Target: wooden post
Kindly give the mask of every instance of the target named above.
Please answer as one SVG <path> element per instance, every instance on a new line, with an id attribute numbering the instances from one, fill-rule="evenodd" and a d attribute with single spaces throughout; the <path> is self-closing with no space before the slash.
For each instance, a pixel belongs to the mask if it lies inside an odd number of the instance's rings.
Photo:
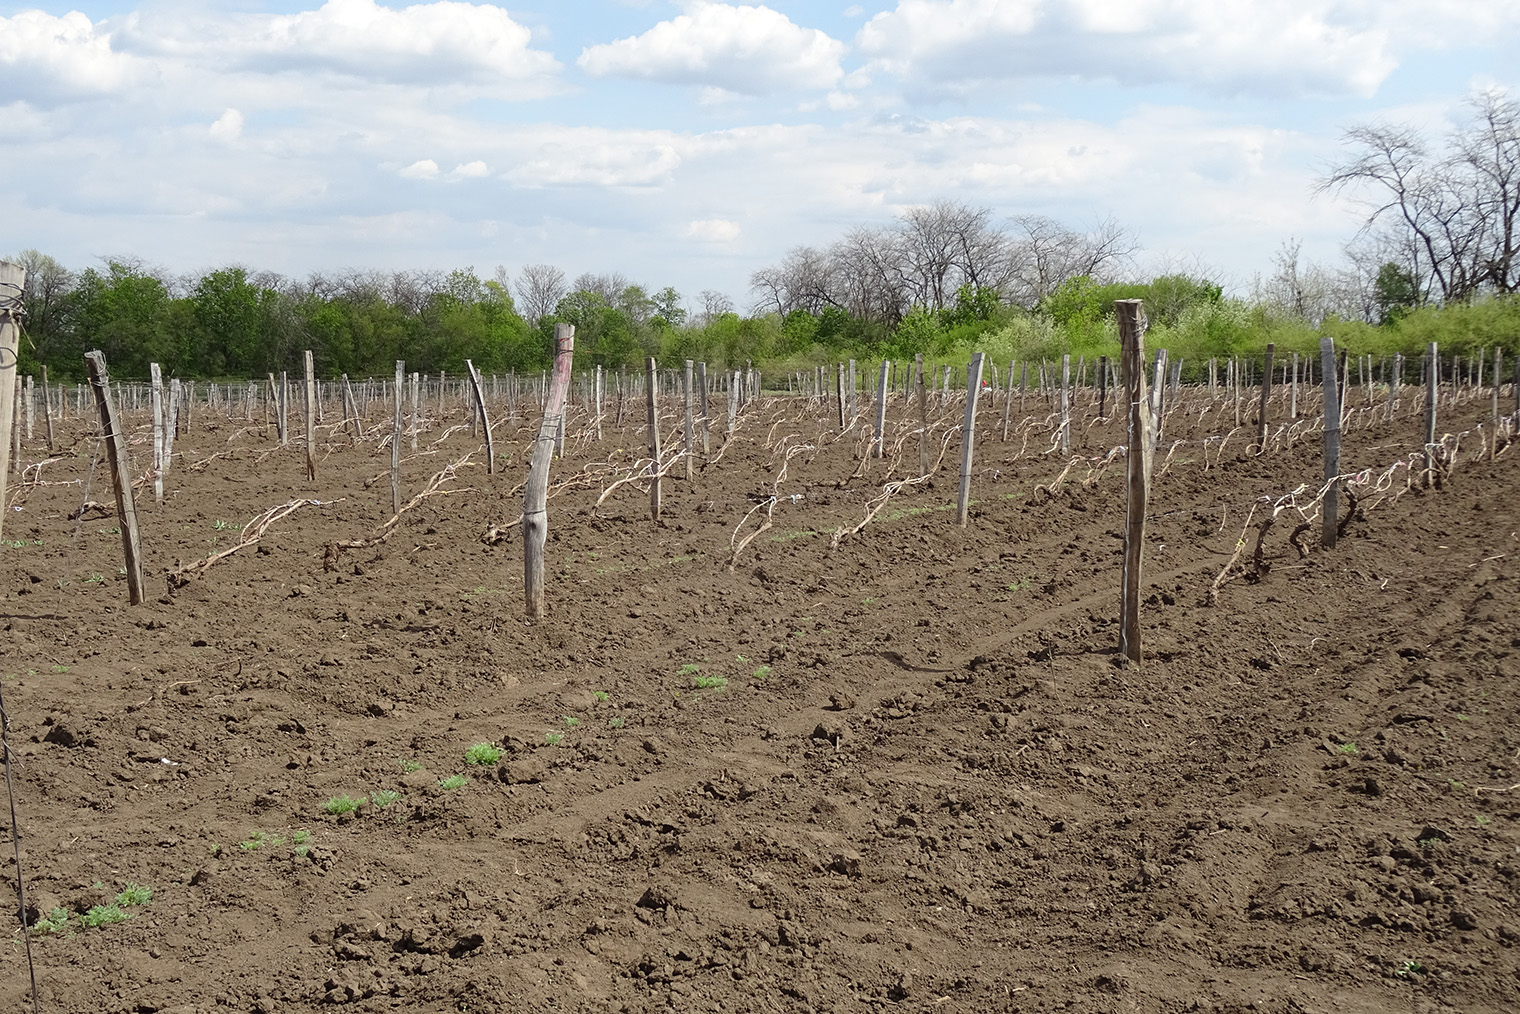
<path id="1" fill-rule="evenodd" d="M 112 471 L 118 516 L 121 530 L 129 591 L 129 602 L 135 606 L 145 601 L 144 580 L 141 548 L 133 499 L 126 443 L 114 401 L 111 396 L 105 358 L 99 350 L 85 355 L 91 383 L 102 424 L 103 434 Z M 0 495 L 3 495 L 3 478 L 0 478 Z M 0 398 L 0 411 L 5 407 Z"/>
<path id="2" fill-rule="evenodd" d="M 47 433 L 47 453 L 52 456 L 53 450 L 53 399 L 47 388 L 47 366 L 43 366 L 43 428 Z M 1499 369 L 1494 369 L 1494 380 L 1499 380 Z M 62 410 L 62 397 L 59 397 L 58 404 L 59 410 Z M 1498 384 L 1494 382 L 1494 391 L 1500 388 Z M 1498 362 L 1497 353 L 1494 362 Z M 1494 398 L 1500 397 L 1496 394 Z"/>
<path id="3" fill-rule="evenodd" d="M 35 405 L 35 380 L 31 375 L 27 375 L 25 381 L 24 413 L 25 419 L 25 436 L 28 441 L 32 440 L 34 435 Z"/>
<path id="4" fill-rule="evenodd" d="M 402 502 L 401 480 L 400 475 L 401 447 L 403 431 L 403 389 L 405 374 L 405 362 L 398 359 L 395 363 L 395 373 L 393 405 L 393 430 L 391 444 L 391 482 L 393 498 L 393 514 L 399 515 Z"/>
<path id="5" fill-rule="evenodd" d="M 729 374 L 729 388 L 727 394 L 727 430 L 725 442 L 732 436 L 736 428 L 737 412 L 739 404 L 739 372 L 735 370 Z"/>
<path id="6" fill-rule="evenodd" d="M 12 262 L 0 261 L 0 531 L 3 531 L 4 509 L 7 483 L 11 465 L 15 382 L 19 363 L 18 356 L 22 303 L 26 274 L 25 267 Z"/>
<path id="7" fill-rule="evenodd" d="M 693 401 L 694 361 L 687 359 L 685 363 L 683 393 L 685 415 L 683 433 L 684 449 L 686 457 L 685 468 L 686 480 L 692 480 L 694 473 L 693 461 L 694 453 L 694 406 Z"/>
<path id="8" fill-rule="evenodd" d="M 470 359 L 465 360 L 475 403 L 475 409 L 483 428 L 488 459 L 488 474 L 496 474 L 496 464 L 492 426 L 487 411 L 479 372 Z"/>
<path id="9" fill-rule="evenodd" d="M 1059 439 L 1060 449 L 1063 454 L 1069 454 L 1071 449 L 1070 429 L 1070 400 L 1071 365 L 1069 354 L 1063 354 L 1061 361 L 1060 420 L 1060 428 Z"/>
<path id="10" fill-rule="evenodd" d="M 604 370 L 602 365 L 597 365 L 595 370 L 594 389 L 596 437 L 598 441 L 603 440 L 604 388 Z"/>
<path id="11" fill-rule="evenodd" d="M 1502 347 L 1496 347 L 1494 353 L 1492 378 L 1491 413 L 1491 425 L 1492 431 L 1489 449 L 1489 458 L 1492 462 L 1496 456 L 1499 428 L 1499 413 L 1500 391 L 1502 383 Z"/>
<path id="12" fill-rule="evenodd" d="M 279 442 L 281 447 L 288 446 L 289 436 L 289 387 L 288 372 L 283 370 L 280 372 L 278 396 L 278 422 Z"/>
<path id="13" fill-rule="evenodd" d="M 957 503 L 957 522 L 962 527 L 967 527 L 969 515 L 969 500 L 974 453 L 976 410 L 980 389 L 984 358 L 982 352 L 976 352 L 967 368 L 967 394 L 963 421 L 961 469 Z"/>
<path id="14" fill-rule="evenodd" d="M 841 433 L 845 432 L 846 421 L 845 376 L 843 363 L 838 363 L 836 367 L 836 403 L 838 428 Z"/>
<path id="15" fill-rule="evenodd" d="M 1271 394 L 1273 360 L 1276 344 L 1269 342 L 1266 347 L 1265 356 L 1265 365 L 1262 377 L 1258 419 L 1257 454 L 1264 454 L 1266 450 L 1269 421 L 1269 401 Z"/>
<path id="16" fill-rule="evenodd" d="M 524 544 L 526 612 L 531 620 L 546 616 L 544 581 L 544 549 L 547 537 L 547 489 L 555 434 L 562 419 L 570 380 L 574 341 L 574 326 L 558 322 L 555 326 L 556 350 L 553 375 L 543 420 L 532 452 L 528 479 L 525 487 L 523 528 Z"/>
<path id="17" fill-rule="evenodd" d="M 920 475 L 927 475 L 929 470 L 928 426 L 927 391 L 925 382 L 923 358 L 922 354 L 916 354 L 914 360 L 914 380 L 919 422 L 918 432 L 919 446 Z"/>
<path id="18" fill-rule="evenodd" d="M 163 498 L 164 437 L 164 406 L 162 378 L 160 364 L 150 362 L 150 373 L 151 383 L 150 398 L 152 421 L 152 458 L 154 474 L 154 488 L 155 500 L 161 502 Z"/>
<path id="19" fill-rule="evenodd" d="M 1431 341 L 1428 345 L 1426 359 L 1427 396 L 1424 439 L 1426 464 L 1425 485 L 1430 487 L 1434 480 L 1434 455 L 1433 446 L 1435 439 L 1436 420 L 1440 369 L 1437 343 Z"/>
<path id="20" fill-rule="evenodd" d="M 1014 362 L 1010 361 L 1007 377 L 1006 388 L 1003 401 L 1000 438 L 1002 442 L 1007 442 L 1013 393 L 1014 377 Z"/>
<path id="21" fill-rule="evenodd" d="M 1127 443 L 1127 504 L 1121 600 L 1120 654 L 1138 664 L 1142 659 L 1139 614 L 1145 523 L 1152 466 L 1150 405 L 1144 377 L 1144 334 L 1147 323 L 1141 299 L 1115 301 L 1120 335 L 1124 386 L 1129 407 Z"/>
<path id="22" fill-rule="evenodd" d="M 656 359 L 649 356 L 646 361 L 647 389 L 646 398 L 648 425 L 648 446 L 652 461 L 651 470 L 650 507 L 652 520 L 658 522 L 660 518 L 662 505 L 661 490 L 661 438 L 659 424 L 657 399 L 658 381 Z M 735 394 L 730 392 L 730 405 L 732 410 Z"/>
<path id="23" fill-rule="evenodd" d="M 360 430 L 357 409 L 348 375 L 344 372 L 341 376 L 341 392 L 342 396 L 345 426 L 349 428 L 353 441 L 357 442 L 360 438 Z"/>
<path id="24" fill-rule="evenodd" d="M 1333 339 L 1325 337 L 1321 339 L 1321 359 L 1324 370 L 1323 387 L 1324 409 L 1324 477 L 1327 484 L 1339 474 L 1341 424 L 1341 405 Z M 1336 546 L 1338 521 L 1338 482 L 1326 488 L 1322 508 L 1321 547 L 1330 549 Z"/>
<path id="25" fill-rule="evenodd" d="M 1106 418 L 1106 401 L 1107 387 L 1108 357 L 1104 354 L 1100 359 L 1098 374 L 1099 392 L 1099 419 Z"/>
<path id="26" fill-rule="evenodd" d="M 313 355 L 309 349 L 304 354 L 305 396 L 305 424 L 306 464 L 308 480 L 313 482 L 316 478 L 316 435 L 317 393 Z"/>
<path id="27" fill-rule="evenodd" d="M 890 364 L 890 360 L 882 360 L 877 391 L 876 419 L 875 417 L 873 452 L 874 458 L 881 459 L 884 455 L 884 438 L 886 411 Z"/>
<path id="28" fill-rule="evenodd" d="M 704 461 L 710 453 L 710 418 L 709 414 L 707 369 L 705 361 L 697 363 L 697 379 L 699 394 L 700 418 L 704 456 Z"/>

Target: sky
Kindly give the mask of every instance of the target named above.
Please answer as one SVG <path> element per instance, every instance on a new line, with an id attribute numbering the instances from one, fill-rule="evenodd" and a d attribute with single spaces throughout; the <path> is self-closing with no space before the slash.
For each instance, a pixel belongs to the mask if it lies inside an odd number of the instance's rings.
<path id="1" fill-rule="evenodd" d="M 904 0 L 854 3 L 535 0 L 524 6 L 441 0 L 411 4 L 355 0 L 105 0 L 38 6 L 0 2 L 0 256 L 33 247 L 77 270 L 129 256 L 178 276 L 234 265 L 300 278 L 317 271 L 473 268 L 481 277 L 547 262 L 568 274 L 618 272 L 651 291 L 673 285 L 692 306 L 705 289 L 750 306 L 749 277 L 800 245 L 826 246 L 854 227 L 888 225 L 903 209 L 947 199 L 991 210 L 996 219 L 1039 213 L 1081 230 L 1111 217 L 1135 236 L 1134 274 L 1186 268 L 1245 292 L 1289 240 L 1309 259 L 1335 266 L 1367 215 L 1355 194 L 1316 194 L 1315 180 L 1346 154 L 1343 133 L 1363 122 L 1413 123 L 1438 138 L 1464 119 L 1474 89 L 1520 90 L 1520 4 L 1448 0 Z"/>

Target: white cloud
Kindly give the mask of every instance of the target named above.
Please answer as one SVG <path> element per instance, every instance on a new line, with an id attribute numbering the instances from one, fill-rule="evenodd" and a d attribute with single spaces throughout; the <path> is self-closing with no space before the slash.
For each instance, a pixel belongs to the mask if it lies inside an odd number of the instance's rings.
<path id="1" fill-rule="evenodd" d="M 112 50 L 110 34 L 77 10 L 57 18 L 40 10 L 27 10 L 9 18 L 0 17 L 0 93 L 45 106 L 68 100 L 112 93 L 134 79 L 140 70 L 130 58 Z"/>
<path id="2" fill-rule="evenodd" d="M 415 162 L 399 170 L 398 174 L 402 177 L 408 179 L 433 179 L 439 174 L 439 167 L 433 159 L 423 159 Z"/>
<path id="3" fill-rule="evenodd" d="M 741 236 L 742 229 L 737 223 L 723 219 L 694 220 L 689 223 L 685 232 L 686 237 L 704 242 L 721 244 L 733 242 Z"/>
<path id="4" fill-rule="evenodd" d="M 505 174 L 510 183 L 525 187 L 590 186 L 623 188 L 659 186 L 669 182 L 682 161 L 677 136 L 665 131 L 638 132 L 583 128 L 547 131 L 531 140 L 525 135 L 521 161 Z"/>
<path id="5" fill-rule="evenodd" d="M 764 6 L 701 3 L 690 12 L 659 23 L 641 35 L 586 48 L 576 63 L 591 76 L 620 76 L 677 84 L 705 85 L 747 95 L 760 95 L 789 90 L 829 88 L 843 76 L 840 61 L 847 47 L 820 30 L 801 27 L 782 14 Z"/>
<path id="6" fill-rule="evenodd" d="M 241 136 L 244 125 L 244 119 L 240 111 L 234 108 L 228 108 L 209 128 L 208 133 L 213 139 L 226 143 L 237 140 Z"/>
<path id="7" fill-rule="evenodd" d="M 478 159 L 467 163 L 458 164 L 449 174 L 452 179 L 464 179 L 483 178 L 489 174 L 487 163 Z"/>
<path id="8" fill-rule="evenodd" d="M 1045 76 L 1115 79 L 1128 85 L 1178 81 L 1206 88 L 1277 95 L 1320 94 L 1372 94 L 1397 64 L 1389 33 L 1373 7 L 1317 0 L 1072 0 L 1060 5 L 1031 0 L 899 0 L 896 9 L 873 16 L 862 28 L 857 42 L 875 66 L 924 86 L 957 89 L 985 80 Z"/>
<path id="9" fill-rule="evenodd" d="M 560 66 L 551 54 L 531 47 L 530 30 L 514 21 L 507 11 L 494 5 L 442 0 L 395 9 L 378 5 L 372 0 L 329 0 L 318 9 L 283 15 L 203 15 L 199 18 L 166 20 L 150 14 L 133 14 L 125 20 L 117 42 L 132 51 L 160 59 L 212 68 L 263 74 L 324 72 L 368 81 L 445 86 L 484 86 L 509 90 L 492 95 L 505 98 L 541 95 Z"/>

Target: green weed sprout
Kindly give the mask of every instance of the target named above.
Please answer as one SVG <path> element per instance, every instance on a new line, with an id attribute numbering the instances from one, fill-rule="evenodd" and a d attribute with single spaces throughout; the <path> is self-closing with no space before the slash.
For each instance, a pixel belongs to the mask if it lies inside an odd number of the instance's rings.
<path id="1" fill-rule="evenodd" d="M 454 774 L 438 781 L 440 788 L 446 791 L 452 791 L 461 788 L 469 783 L 470 779 L 462 774 Z"/>
<path id="2" fill-rule="evenodd" d="M 772 671 L 772 667 L 768 664 L 762 665 L 755 669 L 752 675 L 755 680 L 762 682 L 768 678 Z"/>
<path id="3" fill-rule="evenodd" d="M 266 834 L 261 831 L 255 831 L 245 840 L 238 844 L 244 851 L 253 851 L 262 848 L 266 843 Z"/>
<path id="4" fill-rule="evenodd" d="M 309 841 L 311 834 L 310 830 L 301 829 L 293 832 L 291 836 L 292 843 L 296 845 L 301 845 Z"/>
<path id="5" fill-rule="evenodd" d="M 400 795 L 399 791 L 386 789 L 388 790 L 378 790 L 372 793 L 370 797 L 370 801 L 376 808 L 383 809 L 395 802 L 399 799 Z"/>
<path id="6" fill-rule="evenodd" d="M 609 727 L 615 729 L 619 729 L 623 727 L 625 723 L 625 720 L 623 716 L 617 716 L 610 719 L 608 723 Z"/>
<path id="7" fill-rule="evenodd" d="M 725 677 L 718 675 L 697 675 L 694 679 L 694 684 L 697 689 L 720 689 L 727 686 L 728 681 Z"/>
<path id="8" fill-rule="evenodd" d="M 500 759 L 503 752 L 501 748 L 490 742 L 481 742 L 472 745 L 466 750 L 464 756 L 467 763 L 474 765 L 487 766 L 496 764 Z"/>
<path id="9" fill-rule="evenodd" d="M 332 797 L 324 804 L 323 809 L 330 815 L 339 816 L 352 813 L 356 811 L 367 803 L 365 796 L 357 799 L 344 795 Z"/>
<path id="10" fill-rule="evenodd" d="M 564 734 L 551 732 L 546 734 L 545 740 L 548 745 L 553 746 L 557 746 L 564 740 Z"/>
<path id="11" fill-rule="evenodd" d="M 81 916 L 81 923 L 88 928 L 97 928 L 126 921 L 130 916 L 118 904 L 96 905 L 91 908 Z"/>
<path id="12" fill-rule="evenodd" d="M 423 763 L 415 759 L 403 759 L 399 761 L 402 773 L 411 773 L 420 770 L 424 767 Z"/>
<path id="13" fill-rule="evenodd" d="M 1396 973 L 1398 976 L 1406 978 L 1413 976 L 1425 975 L 1426 971 L 1423 965 L 1415 959 L 1406 959 Z"/>
<path id="14" fill-rule="evenodd" d="M 1337 749 L 1341 754 L 1354 754 L 1358 753 L 1358 748 L 1356 742 L 1349 742 L 1338 745 Z"/>
<path id="15" fill-rule="evenodd" d="M 580 725 L 580 719 L 574 716 L 563 716 L 563 720 L 568 728 L 574 728 Z"/>
<path id="16" fill-rule="evenodd" d="M 62 933 L 68 926 L 70 918 L 68 911 L 59 905 L 44 916 L 37 919 L 31 927 L 31 932 L 36 935 L 49 935 Z"/>
<path id="17" fill-rule="evenodd" d="M 677 674 L 684 676 L 692 676 L 698 673 L 700 667 L 694 663 L 686 663 L 681 666 Z"/>
<path id="18" fill-rule="evenodd" d="M 594 691 L 594 697 L 598 702 L 605 703 L 610 700 L 610 696 L 608 692 L 600 690 Z"/>
<path id="19" fill-rule="evenodd" d="M 139 885 L 134 882 L 128 882 L 120 893 L 116 894 L 116 905 L 125 908 L 145 905 L 151 900 L 153 893 L 151 889 L 145 886 Z"/>

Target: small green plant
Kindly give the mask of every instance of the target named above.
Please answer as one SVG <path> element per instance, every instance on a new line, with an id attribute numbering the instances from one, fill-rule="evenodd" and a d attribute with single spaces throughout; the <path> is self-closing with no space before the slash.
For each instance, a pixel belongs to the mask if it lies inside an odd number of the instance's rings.
<path id="1" fill-rule="evenodd" d="M 768 665 L 762 665 L 755 669 L 752 675 L 755 680 L 762 682 L 766 680 L 771 674 L 772 670 L 772 666 Z"/>
<path id="2" fill-rule="evenodd" d="M 246 851 L 254 851 L 264 847 L 267 843 L 267 835 L 262 831 L 255 831 L 245 840 L 239 843 L 240 848 Z"/>
<path id="3" fill-rule="evenodd" d="M 501 748 L 490 742 L 481 742 L 472 745 L 466 750 L 464 756 L 467 763 L 480 766 L 487 766 L 496 764 L 500 759 L 503 752 Z"/>
<path id="4" fill-rule="evenodd" d="M 746 657 L 741 654 L 736 656 L 736 661 L 740 663 L 746 663 L 750 660 Z M 866 601 L 870 601 L 869 599 Z"/>
<path id="5" fill-rule="evenodd" d="M 563 716 L 563 721 L 568 728 L 574 728 L 580 725 L 580 719 L 574 716 Z"/>
<path id="6" fill-rule="evenodd" d="M 557 746 L 564 740 L 564 734 L 560 733 L 551 732 L 546 734 L 545 740 L 548 745 L 553 746 Z"/>
<path id="7" fill-rule="evenodd" d="M 725 677 L 718 675 L 697 675 L 694 679 L 694 684 L 697 689 L 720 689 L 727 686 L 728 681 Z"/>
<path id="8" fill-rule="evenodd" d="M 1423 976 L 1426 972 L 1425 968 L 1419 961 L 1412 959 L 1406 959 L 1396 973 L 1398 976 L 1407 978 L 1411 976 Z"/>
<path id="9" fill-rule="evenodd" d="M 105 535 L 121 535 L 121 530 L 119 526 L 113 526 L 108 528 L 98 530 L 98 534 Z"/>
<path id="10" fill-rule="evenodd" d="M 355 812 L 367 803 L 367 799 L 363 797 L 355 799 L 345 794 L 330 798 L 323 806 L 324 811 L 331 815 L 338 816 Z"/>
<path id="11" fill-rule="evenodd" d="M 1017 582 L 1007 584 L 1004 589 L 1011 592 L 1026 590 L 1032 586 L 1033 578 L 1027 578 Z"/>
<path id="12" fill-rule="evenodd" d="M 1491 823 L 1491 819 L 1487 815 L 1479 815 L 1475 816 L 1475 822 L 1479 827 L 1487 826 Z"/>
<path id="13" fill-rule="evenodd" d="M 293 832 L 291 836 L 291 840 L 293 844 L 299 846 L 304 844 L 310 840 L 312 833 L 308 830 L 302 829 Z"/>
<path id="14" fill-rule="evenodd" d="M 610 696 L 606 691 L 598 690 L 594 692 L 594 696 L 597 701 L 604 704 L 610 700 Z"/>
<path id="15" fill-rule="evenodd" d="M 218 531 L 224 531 L 229 530 L 236 531 L 241 529 L 241 526 L 221 519 L 216 519 L 213 523 L 212 527 Z"/>
<path id="16" fill-rule="evenodd" d="M 399 791 L 386 789 L 373 792 L 370 797 L 372 805 L 379 809 L 384 809 L 399 799 L 400 795 Z"/>
<path id="17" fill-rule="evenodd" d="M 37 935 L 52 935 L 61 933 L 68 928 L 70 917 L 68 911 L 59 905 L 32 923 L 31 931 Z"/>
<path id="18" fill-rule="evenodd" d="M 116 905 L 125 908 L 145 905 L 151 900 L 153 893 L 151 889 L 145 886 L 139 885 L 134 882 L 128 882 L 120 893 L 116 894 Z"/>
<path id="19" fill-rule="evenodd" d="M 696 663 L 686 663 L 680 667 L 677 674 L 684 676 L 691 676 L 697 674 L 700 668 Z"/>
<path id="20" fill-rule="evenodd" d="M 98 573 L 94 573 L 85 579 L 85 583 L 103 584 L 105 580 L 104 576 Z"/>
<path id="21" fill-rule="evenodd" d="M 617 716 L 610 719 L 608 723 L 609 727 L 615 729 L 624 728 L 625 720 L 623 716 Z"/>
<path id="22" fill-rule="evenodd" d="M 461 788 L 469 783 L 470 779 L 462 774 L 455 774 L 439 780 L 439 787 L 446 791 L 452 791 Z"/>
<path id="23" fill-rule="evenodd" d="M 423 763 L 415 759 L 402 759 L 398 762 L 403 773 L 411 773 L 420 770 L 424 767 Z"/>
<path id="24" fill-rule="evenodd" d="M 81 916 L 81 923 L 88 928 L 97 928 L 126 921 L 130 916 L 117 904 L 95 905 Z"/>
<path id="25" fill-rule="evenodd" d="M 1349 755 L 1358 753 L 1358 748 L 1356 742 L 1347 742 L 1338 745 L 1337 750 L 1340 753 Z"/>
<path id="26" fill-rule="evenodd" d="M 300 858 L 306 858 L 310 851 L 310 846 L 306 844 L 295 845 L 292 850 L 293 854 Z"/>
<path id="27" fill-rule="evenodd" d="M 50 667 L 50 671 L 56 674 L 61 674 L 69 671 L 69 666 L 61 664 L 55 664 Z"/>
<path id="28" fill-rule="evenodd" d="M 1469 721 L 1469 716 L 1465 714 L 1458 714 L 1455 716 L 1459 722 L 1465 722 Z"/>

